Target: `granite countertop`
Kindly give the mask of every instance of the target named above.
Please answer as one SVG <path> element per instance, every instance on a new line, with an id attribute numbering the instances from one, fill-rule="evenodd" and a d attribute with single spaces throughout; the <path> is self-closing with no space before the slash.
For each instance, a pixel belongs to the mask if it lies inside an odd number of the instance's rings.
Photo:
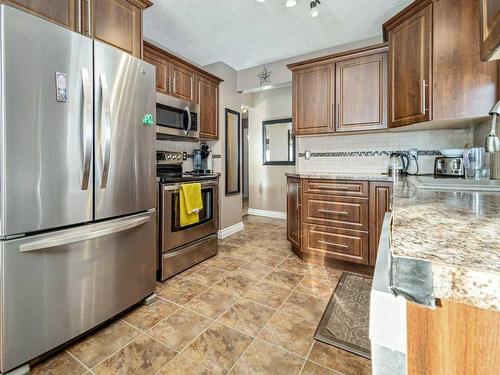
<path id="1" fill-rule="evenodd" d="M 286 176 L 291 177 L 297 178 L 316 179 L 344 180 L 359 180 L 374 181 L 389 182 L 393 181 L 393 178 L 383 174 L 367 173 L 340 173 L 318 172 L 295 172 L 291 173 L 286 173 Z"/>
<path id="2" fill-rule="evenodd" d="M 392 219 L 391 246 L 392 264 L 419 263 L 429 270 L 430 289 L 434 298 L 445 298 L 487 309 L 500 311 L 500 193 L 482 192 L 457 192 L 416 189 L 410 182 L 403 180 L 395 184 Z M 414 277 L 407 269 L 405 275 L 395 275 L 403 279 Z M 405 267 L 392 267 L 397 270 L 405 270 Z"/>

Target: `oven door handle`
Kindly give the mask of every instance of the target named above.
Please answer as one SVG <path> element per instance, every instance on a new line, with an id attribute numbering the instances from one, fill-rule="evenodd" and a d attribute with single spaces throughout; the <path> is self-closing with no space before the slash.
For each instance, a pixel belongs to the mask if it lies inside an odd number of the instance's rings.
<path id="1" fill-rule="evenodd" d="M 163 188 L 164 191 L 168 191 L 170 192 L 175 191 L 179 191 L 180 189 L 180 184 L 175 184 L 171 185 L 164 185 Z M 212 182 L 208 183 L 201 183 L 201 187 L 202 189 L 207 188 L 211 188 L 218 187 L 218 182 L 214 183 L 215 182 Z"/>

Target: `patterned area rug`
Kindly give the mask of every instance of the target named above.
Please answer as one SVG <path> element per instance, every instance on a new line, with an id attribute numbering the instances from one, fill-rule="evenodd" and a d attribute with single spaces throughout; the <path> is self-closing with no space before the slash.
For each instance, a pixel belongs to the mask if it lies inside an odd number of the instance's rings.
<path id="1" fill-rule="evenodd" d="M 369 324 L 369 316 L 370 294 L 372 282 L 372 278 L 366 276 L 348 272 L 344 272 L 333 294 L 321 320 L 315 335 L 315 339 L 351 352 L 367 358 L 371 358 L 370 342 L 368 334 Z"/>

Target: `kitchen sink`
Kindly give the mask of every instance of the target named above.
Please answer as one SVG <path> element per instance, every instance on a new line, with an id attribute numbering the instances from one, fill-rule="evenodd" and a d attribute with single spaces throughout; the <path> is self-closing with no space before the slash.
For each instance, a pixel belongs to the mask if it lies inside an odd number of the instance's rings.
<path id="1" fill-rule="evenodd" d="M 436 178 L 433 176 L 410 176 L 407 180 L 417 188 L 421 189 L 467 191 L 483 191 L 500 192 L 500 180 L 471 180 L 455 178 Z"/>

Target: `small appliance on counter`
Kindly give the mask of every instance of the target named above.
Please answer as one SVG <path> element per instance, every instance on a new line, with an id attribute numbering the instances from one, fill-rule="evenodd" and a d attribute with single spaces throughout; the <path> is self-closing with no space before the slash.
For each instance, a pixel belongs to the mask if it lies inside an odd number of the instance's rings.
<path id="1" fill-rule="evenodd" d="M 194 169 L 192 173 L 195 174 L 208 174 L 212 173 L 213 169 L 213 160 L 212 153 L 209 149 L 208 145 L 204 143 L 200 145 L 200 149 L 193 150 L 193 167 Z"/>
<path id="2" fill-rule="evenodd" d="M 159 181 L 158 204 L 158 233 L 159 237 L 158 248 L 157 279 L 162 281 L 179 273 L 212 256 L 217 254 L 218 248 L 217 237 L 219 209 L 218 174 L 206 173 L 183 172 L 182 167 L 183 160 L 182 153 L 177 152 L 157 151 L 157 177 Z M 181 183 L 200 182 L 203 208 L 199 213 L 199 222 L 185 227 L 180 225 L 180 195 Z"/>
<path id="3" fill-rule="evenodd" d="M 437 177 L 464 177 L 465 175 L 464 163 L 462 157 L 452 157 L 440 156 L 435 159 L 434 168 L 434 175 Z"/>
<path id="4" fill-rule="evenodd" d="M 399 179 L 406 174 L 409 166 L 409 158 L 407 154 L 402 152 L 393 152 L 390 156 L 388 167 L 388 175 L 394 178 L 395 181 Z"/>

